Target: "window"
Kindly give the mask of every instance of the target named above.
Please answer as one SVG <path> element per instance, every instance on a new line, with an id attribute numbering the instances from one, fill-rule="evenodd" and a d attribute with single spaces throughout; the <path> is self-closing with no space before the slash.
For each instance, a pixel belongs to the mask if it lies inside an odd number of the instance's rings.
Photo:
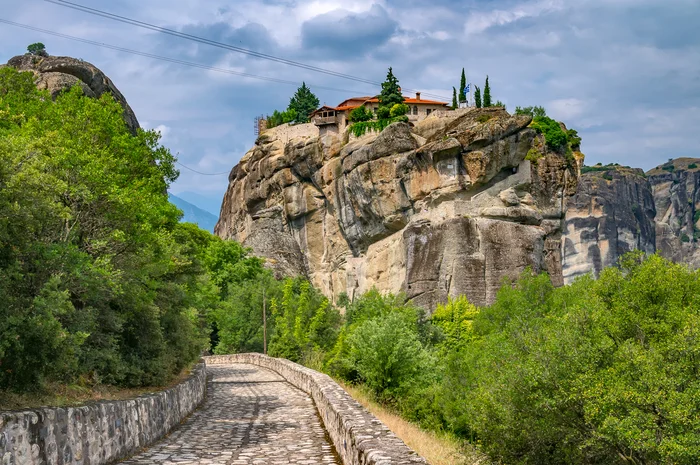
<path id="1" fill-rule="evenodd" d="M 414 104 L 413 111 L 413 115 L 418 115 L 418 107 L 415 105 Z"/>
<path id="2" fill-rule="evenodd" d="M 431 109 L 427 109 L 426 111 L 426 115 L 430 115 L 432 110 Z"/>

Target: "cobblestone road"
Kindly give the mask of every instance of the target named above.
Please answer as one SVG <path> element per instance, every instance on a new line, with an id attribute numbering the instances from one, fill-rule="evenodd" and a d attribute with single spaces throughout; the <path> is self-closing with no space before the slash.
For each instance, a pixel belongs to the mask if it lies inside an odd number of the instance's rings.
<path id="1" fill-rule="evenodd" d="M 328 441 L 312 400 L 308 395 L 292 386 L 276 373 L 257 366 L 242 364 L 208 366 L 209 379 L 207 398 L 204 403 L 187 421 L 168 436 L 145 451 L 121 463 L 126 464 L 165 464 L 172 465 L 195 464 L 339 464 L 332 447 Z"/>

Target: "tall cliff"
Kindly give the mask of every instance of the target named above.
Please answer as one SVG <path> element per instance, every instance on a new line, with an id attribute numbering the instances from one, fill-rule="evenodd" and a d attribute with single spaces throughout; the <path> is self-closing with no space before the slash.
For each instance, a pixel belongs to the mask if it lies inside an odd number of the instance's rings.
<path id="1" fill-rule="evenodd" d="M 700 159 L 688 158 L 680 158 L 668 162 L 651 170 L 647 174 L 653 193 L 656 209 L 656 248 L 661 255 L 676 262 L 685 262 L 696 268 L 700 268 L 700 199 Z"/>
<path id="2" fill-rule="evenodd" d="M 306 136 L 302 127 L 293 132 L 297 136 L 287 140 L 289 132 L 266 131 L 231 173 L 216 232 L 219 236 L 237 239 L 264 257 L 281 273 L 307 275 L 324 293 L 335 298 L 342 292 L 361 293 L 374 286 L 383 291 L 404 292 L 417 303 L 429 308 L 451 295 L 466 294 L 476 305 L 491 302 L 504 277 L 515 277 L 526 267 L 549 272 L 555 283 L 562 284 L 561 232 L 566 198 L 576 192 L 579 171 L 574 158 L 546 150 L 543 137 L 529 127 L 530 117 L 512 116 L 501 108 L 469 109 L 434 114 L 413 127 L 397 122 L 380 133 L 353 139 L 349 135 L 316 137 L 311 125 Z"/>
<path id="3" fill-rule="evenodd" d="M 610 165 L 599 170 L 587 172 L 581 175 L 576 193 L 568 199 L 564 230 L 563 271 L 564 282 L 568 283 L 577 277 L 591 272 L 597 276 L 603 268 L 615 265 L 623 254 L 636 249 L 642 250 L 648 253 L 654 253 L 656 248 L 655 213 L 655 203 L 651 187 L 642 170 Z"/>

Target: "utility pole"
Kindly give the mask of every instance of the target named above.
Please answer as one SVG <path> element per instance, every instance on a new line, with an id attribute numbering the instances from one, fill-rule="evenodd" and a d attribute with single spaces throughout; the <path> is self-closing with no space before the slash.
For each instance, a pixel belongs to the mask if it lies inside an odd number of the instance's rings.
<path id="1" fill-rule="evenodd" d="M 265 285 L 263 282 L 263 288 L 262 292 L 263 300 L 263 346 L 264 354 L 267 355 L 267 335 L 266 314 L 266 310 L 265 289 Z"/>

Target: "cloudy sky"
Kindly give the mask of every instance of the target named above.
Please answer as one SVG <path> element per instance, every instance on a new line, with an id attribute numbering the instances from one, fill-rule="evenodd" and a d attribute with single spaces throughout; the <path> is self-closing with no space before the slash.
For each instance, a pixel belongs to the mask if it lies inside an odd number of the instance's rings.
<path id="1" fill-rule="evenodd" d="M 552 116 L 579 130 L 588 164 L 615 162 L 648 169 L 674 157 L 700 155 L 700 0 L 167 0 L 72 0 L 76 3 L 224 43 L 376 81 L 383 80 L 390 65 L 404 87 L 450 97 L 463 66 L 469 81 L 482 86 L 488 73 L 493 95 L 512 110 L 515 106 L 543 105 Z M 91 62 L 108 74 L 126 97 L 144 127 L 161 129 L 163 141 L 187 167 L 205 173 L 228 172 L 254 142 L 253 117 L 285 108 L 296 86 L 268 82 L 168 63 L 0 24 L 0 62 L 22 53 L 30 42 L 43 41 L 52 55 L 69 55 Z M 101 18 L 39 0 L 0 0 L 0 18 L 130 49 L 232 70 L 309 84 L 323 103 L 335 104 L 352 95 L 376 94 L 377 87 L 243 55 Z M 227 175 L 203 176 L 181 167 L 181 177 L 172 188 L 173 193 L 194 193 L 218 203 L 227 185 Z"/>

